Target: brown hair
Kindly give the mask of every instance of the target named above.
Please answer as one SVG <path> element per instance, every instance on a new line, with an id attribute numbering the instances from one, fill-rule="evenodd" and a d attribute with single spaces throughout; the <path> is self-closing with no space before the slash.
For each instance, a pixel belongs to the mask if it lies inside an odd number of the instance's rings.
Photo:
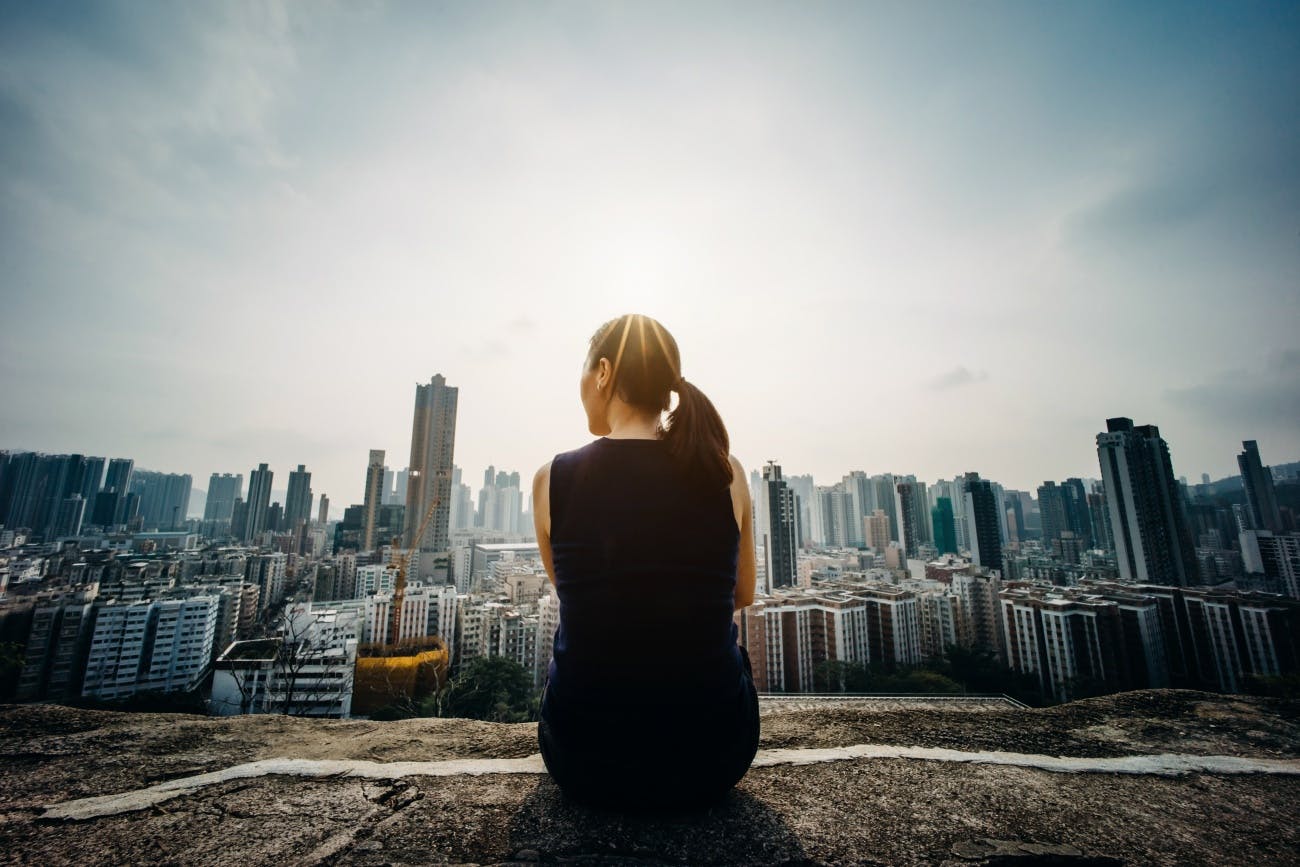
<path id="1" fill-rule="evenodd" d="M 715 407 L 705 394 L 682 377 L 679 351 L 673 336 L 656 320 L 640 314 L 626 314 L 602 324 L 592 337 L 585 367 L 593 370 L 601 357 L 612 358 L 611 383 L 619 397 L 631 406 L 653 413 L 661 413 L 670 409 L 670 392 L 678 391 L 678 406 L 669 413 L 667 425 L 661 420 L 658 427 L 659 434 L 690 479 L 706 489 L 726 488 L 733 479 L 727 430 Z"/>

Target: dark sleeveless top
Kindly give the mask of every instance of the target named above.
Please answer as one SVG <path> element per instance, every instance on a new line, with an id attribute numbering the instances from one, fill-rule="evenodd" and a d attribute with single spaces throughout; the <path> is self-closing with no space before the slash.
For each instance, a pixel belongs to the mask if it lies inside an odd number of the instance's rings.
<path id="1" fill-rule="evenodd" d="M 665 703 L 734 704 L 741 690 L 743 667 L 733 618 L 739 537 L 729 489 L 704 493 L 689 485 L 662 440 L 599 438 L 586 446 L 554 456 L 550 472 L 551 544 L 560 615 L 547 676 L 553 700 L 569 708 L 622 706 L 647 708 Z"/>

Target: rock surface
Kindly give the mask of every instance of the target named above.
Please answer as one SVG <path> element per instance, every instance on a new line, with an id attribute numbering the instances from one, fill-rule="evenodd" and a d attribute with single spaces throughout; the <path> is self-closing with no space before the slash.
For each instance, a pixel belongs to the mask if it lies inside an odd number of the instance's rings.
<path id="1" fill-rule="evenodd" d="M 536 725 L 431 719 L 384 723 L 259 716 L 219 719 L 84 711 L 52 706 L 0 706 L 0 863 L 216 863 L 483 864 L 550 862 L 581 864 L 1292 864 L 1300 851 L 1300 706 L 1296 703 L 1177 690 L 1148 690 L 1090 699 L 1048 709 L 870 706 L 764 706 L 761 750 L 794 750 L 872 744 L 1097 758 L 1166 754 L 1248 757 L 1273 770 L 1257 773 L 1134 774 L 1060 771 L 934 758 L 855 758 L 753 767 L 729 798 L 709 811 L 653 816 L 626 815 L 571 805 L 544 772 L 477 773 L 431 776 L 378 772 L 378 778 L 273 774 L 226 780 L 175 793 L 159 803 L 82 820 L 55 819 L 49 808 L 84 798 L 126 793 L 266 759 L 432 762 L 453 759 L 526 759 L 537 754 Z"/>

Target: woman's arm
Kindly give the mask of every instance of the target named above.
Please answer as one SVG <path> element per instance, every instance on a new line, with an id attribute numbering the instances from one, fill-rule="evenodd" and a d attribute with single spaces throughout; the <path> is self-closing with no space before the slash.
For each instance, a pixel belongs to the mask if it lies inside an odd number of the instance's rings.
<path id="1" fill-rule="evenodd" d="M 734 509 L 740 532 L 736 588 L 734 610 L 739 610 L 753 603 L 756 583 L 756 569 L 752 514 L 752 504 L 744 467 L 735 456 L 731 456 L 733 475 L 731 490 Z"/>
<path id="2" fill-rule="evenodd" d="M 532 508 L 534 516 L 535 532 L 541 558 L 551 583 L 555 586 L 555 578 L 550 540 L 549 485 L 550 462 L 549 461 L 537 470 L 533 482 Z"/>

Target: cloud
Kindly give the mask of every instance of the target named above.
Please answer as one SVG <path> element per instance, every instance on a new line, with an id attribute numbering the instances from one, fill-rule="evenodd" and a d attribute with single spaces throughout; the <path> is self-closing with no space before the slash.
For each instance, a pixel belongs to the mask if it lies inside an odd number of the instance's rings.
<path id="1" fill-rule="evenodd" d="M 989 378 L 987 371 L 972 371 L 964 366 L 958 366 L 952 370 L 928 381 L 927 388 L 934 391 L 940 391 L 953 389 L 985 381 Z"/>
<path id="2" fill-rule="evenodd" d="M 1280 354 L 1279 358 L 1258 373 L 1239 370 L 1225 370 L 1210 381 L 1185 387 L 1168 389 L 1165 393 L 1165 400 L 1206 424 L 1246 426 L 1258 428 L 1300 429 L 1300 352 L 1290 350 Z"/>
<path id="3" fill-rule="evenodd" d="M 1289 349 L 1277 353 L 1272 359 L 1272 363 L 1276 370 L 1283 372 L 1295 372 L 1300 371 L 1300 349 Z"/>

